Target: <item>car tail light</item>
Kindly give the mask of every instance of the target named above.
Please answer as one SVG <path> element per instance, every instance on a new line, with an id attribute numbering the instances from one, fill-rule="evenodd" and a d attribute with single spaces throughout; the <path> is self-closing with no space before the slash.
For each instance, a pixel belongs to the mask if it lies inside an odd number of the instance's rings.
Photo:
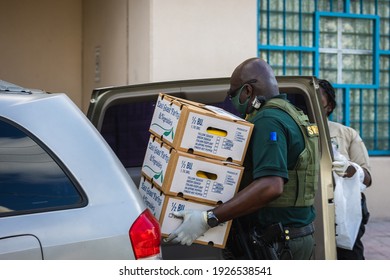
<path id="1" fill-rule="evenodd" d="M 151 212 L 147 208 L 137 219 L 131 227 L 129 231 L 129 235 L 132 245 L 136 259 L 140 259 L 145 258 L 156 256 L 160 254 L 160 249 L 161 235 L 160 226 L 158 222 Z"/>

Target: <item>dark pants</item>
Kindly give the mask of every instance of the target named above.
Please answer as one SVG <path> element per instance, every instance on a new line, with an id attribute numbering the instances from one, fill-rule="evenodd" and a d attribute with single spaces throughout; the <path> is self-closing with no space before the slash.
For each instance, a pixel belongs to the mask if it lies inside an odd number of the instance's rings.
<path id="1" fill-rule="evenodd" d="M 295 239 L 291 239 L 289 242 L 289 246 L 291 250 L 292 259 L 295 260 L 310 260 L 312 257 L 314 250 L 314 246 L 315 244 L 314 235 L 312 234 L 306 236 L 297 238 Z"/>
<path id="2" fill-rule="evenodd" d="M 367 224 L 369 217 L 369 213 L 367 208 L 366 199 L 365 195 L 362 192 L 362 201 L 361 199 L 362 207 L 362 219 L 355 243 L 352 249 L 352 250 L 345 249 L 337 247 L 337 259 L 340 260 L 363 260 L 365 259 L 364 254 L 364 246 L 361 240 L 361 239 L 365 232 L 365 224 Z"/>
<path id="3" fill-rule="evenodd" d="M 269 259 L 262 253 L 256 254 L 254 245 L 250 240 L 250 236 L 251 228 L 247 226 L 250 223 L 245 222 L 245 219 L 242 218 L 233 220 L 229 236 L 227 241 L 226 248 L 222 251 L 223 259 L 261 259 L 265 260 Z M 285 254 L 281 254 L 280 259 L 306 260 L 310 260 L 314 251 L 315 240 L 313 233 L 305 236 L 292 239 L 288 242 L 289 249 L 285 251 Z M 285 242 L 276 242 L 274 244 L 276 251 L 280 252 L 284 250 Z"/>

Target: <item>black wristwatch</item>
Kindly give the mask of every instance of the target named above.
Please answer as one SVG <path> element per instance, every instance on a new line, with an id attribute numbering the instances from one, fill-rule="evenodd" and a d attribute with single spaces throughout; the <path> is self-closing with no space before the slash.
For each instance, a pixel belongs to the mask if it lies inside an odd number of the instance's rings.
<path id="1" fill-rule="evenodd" d="M 218 219 L 213 212 L 214 211 L 207 211 L 207 223 L 211 228 L 215 227 L 219 224 L 219 220 Z"/>

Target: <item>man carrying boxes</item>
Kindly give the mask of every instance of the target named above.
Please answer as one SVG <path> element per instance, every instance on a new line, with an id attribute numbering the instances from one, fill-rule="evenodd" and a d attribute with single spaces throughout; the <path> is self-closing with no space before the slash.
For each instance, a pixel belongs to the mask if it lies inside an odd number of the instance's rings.
<path id="1" fill-rule="evenodd" d="M 253 258 L 264 259 L 310 259 L 314 249 L 314 231 L 313 222 L 315 218 L 314 201 L 315 193 L 318 183 L 319 158 L 318 141 L 318 131 L 315 124 L 311 124 L 308 117 L 301 111 L 288 102 L 286 95 L 280 94 L 277 82 L 272 69 L 265 61 L 259 58 L 252 58 L 241 63 L 234 71 L 231 77 L 228 95 L 237 111 L 244 117 L 248 114 L 247 119 L 254 124 L 254 128 L 247 156 L 248 164 L 244 163 L 246 170 L 250 171 L 252 179 L 231 199 L 208 209 L 185 209 L 171 213 L 183 219 L 182 223 L 174 230 L 170 234 L 164 241 L 189 245 L 197 239 L 224 222 L 251 214 L 252 220 L 256 225 L 249 234 L 253 251 Z M 211 143 L 207 140 L 207 146 L 212 147 Z"/>

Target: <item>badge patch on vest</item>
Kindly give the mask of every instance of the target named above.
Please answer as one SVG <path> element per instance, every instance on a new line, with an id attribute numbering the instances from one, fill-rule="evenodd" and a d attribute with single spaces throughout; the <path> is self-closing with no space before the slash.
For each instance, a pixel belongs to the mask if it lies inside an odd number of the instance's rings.
<path id="1" fill-rule="evenodd" d="M 277 133 L 275 132 L 270 132 L 270 140 L 274 142 L 278 141 L 277 140 Z"/>
<path id="2" fill-rule="evenodd" d="M 318 126 L 316 125 L 310 125 L 312 126 L 308 126 L 306 127 L 308 135 L 311 137 L 316 136 L 320 135 L 319 134 Z"/>

